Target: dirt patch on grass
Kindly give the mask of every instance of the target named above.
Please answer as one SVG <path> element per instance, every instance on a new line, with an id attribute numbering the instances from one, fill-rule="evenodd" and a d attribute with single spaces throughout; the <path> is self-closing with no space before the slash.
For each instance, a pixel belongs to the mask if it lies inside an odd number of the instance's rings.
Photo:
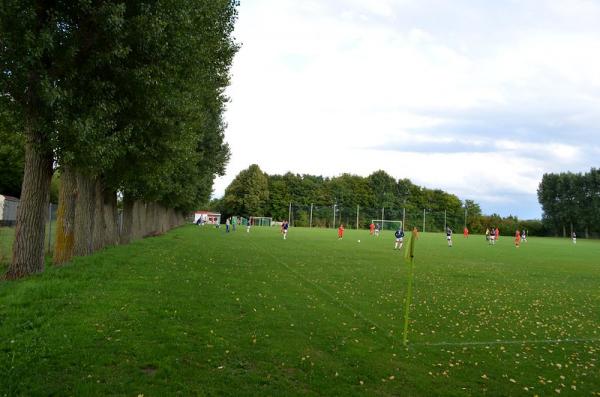
<path id="1" fill-rule="evenodd" d="M 148 365 L 141 368 L 142 372 L 146 374 L 146 375 L 153 376 L 156 372 L 158 368 L 154 365 Z"/>

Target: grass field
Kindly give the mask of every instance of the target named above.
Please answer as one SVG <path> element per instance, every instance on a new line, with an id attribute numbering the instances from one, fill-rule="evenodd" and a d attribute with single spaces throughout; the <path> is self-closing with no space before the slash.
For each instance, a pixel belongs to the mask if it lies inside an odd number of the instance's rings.
<path id="1" fill-rule="evenodd" d="M 0 227 L 0 270 L 2 270 L 3 266 L 7 264 L 10 260 L 12 251 L 12 246 L 14 239 L 14 228 L 4 227 Z"/>
<path id="2" fill-rule="evenodd" d="M 1 272 L 10 261 L 12 256 L 12 247 L 14 240 L 15 227 L 0 227 L 0 270 Z M 55 225 L 56 221 L 52 221 L 51 223 L 46 223 L 46 229 L 45 233 L 46 237 L 45 242 L 45 251 L 48 256 L 52 253 L 55 237 Z M 48 237 L 50 237 L 50 241 L 48 241 Z"/>
<path id="3" fill-rule="evenodd" d="M 455 395 L 565 395 L 600 396 L 600 242 L 579 240 L 576 246 L 566 239 L 534 238 L 517 250 L 509 237 L 501 238 L 496 246 L 488 246 L 482 236 L 456 237 L 454 247 L 449 249 L 442 234 L 422 234 L 416 249 L 414 296 L 408 347 L 402 345 L 403 308 L 408 270 L 400 252 L 393 250 L 392 232 L 373 239 L 366 231 L 347 230 L 344 240 L 337 240 L 336 231 L 292 228 L 285 242 L 276 229 L 262 228 L 226 234 L 223 229 L 187 226 L 161 236 L 106 250 L 88 258 L 79 258 L 63 268 L 50 268 L 45 274 L 17 282 L 0 283 L 0 395 L 122 395 L 126 396 L 203 395 Z"/>

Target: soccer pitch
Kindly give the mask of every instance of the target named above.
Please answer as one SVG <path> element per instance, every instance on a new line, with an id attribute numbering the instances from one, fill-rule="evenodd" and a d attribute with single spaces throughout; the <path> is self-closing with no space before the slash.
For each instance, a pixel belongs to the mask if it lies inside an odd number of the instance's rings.
<path id="1" fill-rule="evenodd" d="M 408 270 L 402 253 L 394 249 L 393 231 L 385 231 L 377 238 L 364 231 L 346 230 L 344 240 L 337 240 L 337 230 L 291 228 L 285 242 L 276 227 L 238 228 L 237 232 L 225 233 L 224 228 L 186 226 L 162 236 L 107 250 L 88 258 L 77 259 L 72 265 L 23 282 L 0 286 L 0 317 L 6 320 L 0 331 L 0 361 L 12 357 L 13 365 L 1 365 L 0 390 L 9 386 L 13 392 L 108 394 L 137 395 L 193 394 L 222 395 L 499 395 L 600 395 L 600 241 L 580 241 L 574 246 L 569 239 L 533 238 L 516 250 L 512 237 L 501 237 L 495 246 L 489 246 L 483 236 L 454 235 L 454 247 L 448 248 L 444 234 L 421 234 L 416 246 L 414 280 L 408 346 L 402 344 L 403 319 Z M 23 331 L 22 324 L 35 299 L 44 301 L 38 317 L 50 309 L 52 325 L 43 332 Z M 68 346 L 55 347 L 67 338 Z"/>
<path id="2" fill-rule="evenodd" d="M 393 232 L 384 232 L 378 239 L 363 231 L 346 230 L 344 240 L 338 240 L 335 230 L 293 228 L 284 242 L 276 229 L 255 228 L 249 233 L 220 233 L 210 239 L 210 244 L 224 244 L 232 261 L 231 276 L 240 281 L 231 291 L 231 303 L 237 302 L 252 320 L 246 336 L 275 349 L 263 360 L 304 372 L 311 378 L 321 378 L 317 392 L 334 393 L 362 387 L 373 393 L 394 393 L 403 387 L 419 395 L 436 394 L 547 394 L 561 392 L 600 392 L 600 284 L 600 243 L 584 241 L 575 246 L 567 239 L 530 239 L 517 250 L 511 237 L 501 237 L 496 246 L 488 246 L 483 236 L 454 237 L 454 247 L 448 248 L 443 234 L 421 234 L 416 247 L 414 295 L 411 317 L 408 348 L 402 347 L 403 307 L 406 291 L 408 268 L 401 253 L 393 249 Z M 200 238 L 214 231 L 201 231 Z"/>

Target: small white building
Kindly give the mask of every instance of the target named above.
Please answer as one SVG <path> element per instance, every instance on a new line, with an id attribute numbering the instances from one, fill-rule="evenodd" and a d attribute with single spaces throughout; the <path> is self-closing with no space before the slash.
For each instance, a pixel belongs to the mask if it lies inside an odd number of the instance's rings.
<path id="1" fill-rule="evenodd" d="M 0 226 L 12 226 L 16 221 L 16 216 L 17 210 L 19 203 L 19 199 L 11 196 L 0 195 Z"/>
<path id="2" fill-rule="evenodd" d="M 210 211 L 200 210 L 199 211 L 195 211 L 194 216 L 194 223 L 198 224 L 198 223 L 215 225 L 220 224 L 221 218 L 221 214 Z"/>

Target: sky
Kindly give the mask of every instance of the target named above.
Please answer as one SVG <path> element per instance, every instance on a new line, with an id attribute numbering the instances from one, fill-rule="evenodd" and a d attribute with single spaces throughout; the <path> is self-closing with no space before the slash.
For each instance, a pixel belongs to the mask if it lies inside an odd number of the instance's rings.
<path id="1" fill-rule="evenodd" d="M 226 174 L 215 181 L 213 196 L 221 198 L 227 186 L 240 171 L 255 163 L 269 174 L 298 173 L 333 177 L 345 173 L 367 176 L 380 168 L 396 178 L 408 178 L 417 185 L 445 190 L 463 199 L 475 200 L 486 214 L 515 215 L 525 219 L 541 218 L 542 212 L 535 193 L 544 172 L 584 172 L 599 166 L 600 150 L 600 24 L 600 1 L 571 0 L 485 1 L 459 0 L 241 0 L 234 37 L 241 47 L 231 67 L 231 84 L 225 92 L 230 98 L 225 115 L 225 138 L 232 151 Z"/>

